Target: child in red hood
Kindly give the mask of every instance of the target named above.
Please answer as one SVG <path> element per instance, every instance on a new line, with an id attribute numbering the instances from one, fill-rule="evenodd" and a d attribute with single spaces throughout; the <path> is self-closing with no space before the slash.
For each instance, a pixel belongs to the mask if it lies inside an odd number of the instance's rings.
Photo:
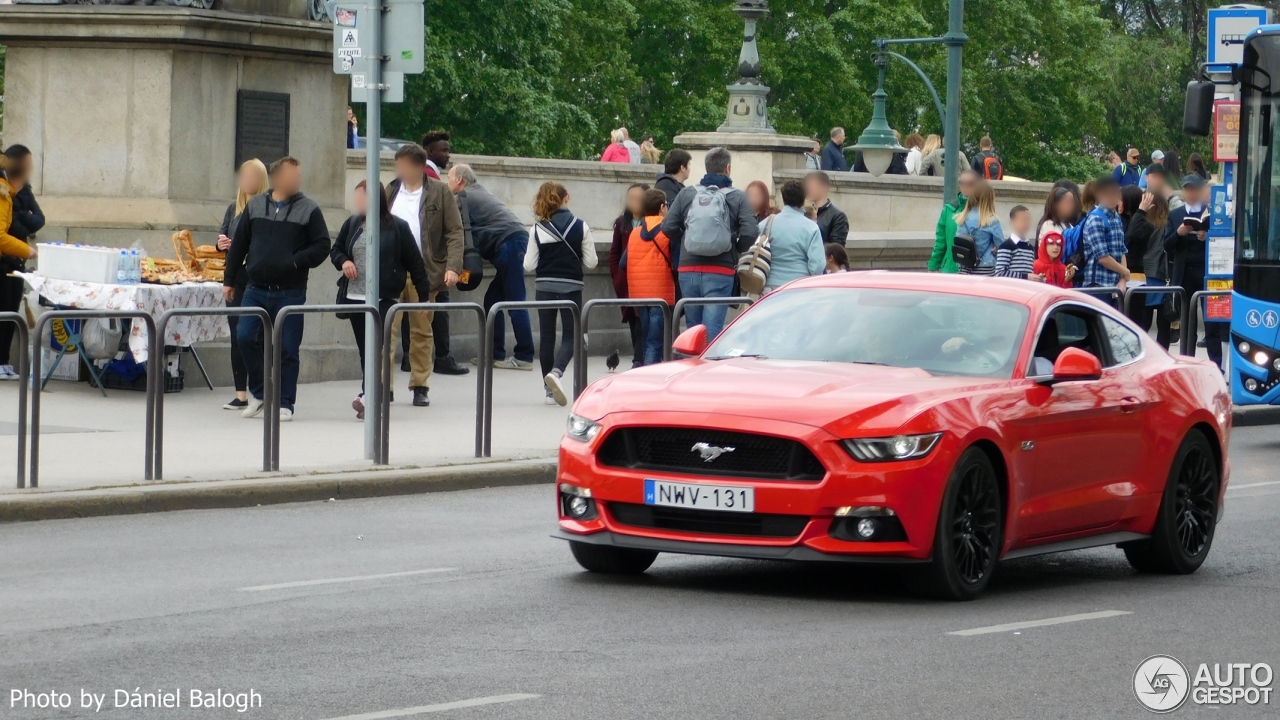
<path id="1" fill-rule="evenodd" d="M 1073 287 L 1072 280 L 1076 271 L 1076 266 L 1064 264 L 1061 258 L 1064 248 L 1064 238 L 1062 234 L 1057 232 L 1048 232 L 1042 237 L 1038 252 L 1038 257 L 1033 266 L 1034 278 L 1055 286 L 1065 288 Z"/>

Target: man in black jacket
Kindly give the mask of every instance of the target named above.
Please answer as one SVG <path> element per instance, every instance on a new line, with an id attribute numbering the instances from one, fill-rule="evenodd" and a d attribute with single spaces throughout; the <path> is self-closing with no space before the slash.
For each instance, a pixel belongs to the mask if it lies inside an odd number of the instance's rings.
<path id="1" fill-rule="evenodd" d="M 684 187 L 684 183 L 690 175 L 690 168 L 691 156 L 688 151 L 677 148 L 669 151 L 664 160 L 664 172 L 656 179 L 654 187 L 666 193 L 668 207 L 674 204 L 675 198 Z"/>
<path id="2" fill-rule="evenodd" d="M 826 172 L 815 171 L 807 174 L 804 179 L 806 202 L 816 208 L 817 214 L 816 220 L 824 243 L 835 243 L 846 247 L 849 229 L 848 216 L 829 200 L 830 179 Z"/>
<path id="3" fill-rule="evenodd" d="M 249 200 L 227 253 L 226 267 L 243 267 L 249 277 L 241 306 L 263 308 L 274 317 L 285 306 L 305 304 L 309 270 L 323 264 L 330 251 L 329 233 L 319 206 L 301 193 L 301 172 L 298 160 L 285 156 L 270 166 L 271 191 Z M 250 398 L 242 416 L 250 418 L 260 415 L 263 408 L 262 322 L 254 316 L 245 316 L 238 323 L 238 340 L 248 372 Z M 295 407 L 300 349 L 304 324 L 302 315 L 292 315 L 284 321 L 281 354 L 280 421 L 291 421 Z M 234 292 L 234 279 L 229 277 L 224 283 L 223 296 L 230 301 Z"/>
<path id="4" fill-rule="evenodd" d="M 1171 285 L 1183 288 L 1185 303 L 1196 291 L 1205 290 L 1206 258 L 1206 229 L 1196 229 L 1207 227 L 1209 192 L 1206 181 L 1198 175 L 1189 174 L 1182 181 L 1182 197 L 1184 205 L 1170 212 L 1165 227 L 1163 239 L 1164 247 L 1172 260 Z M 1220 322 L 1206 322 L 1204 328 L 1207 356 L 1222 368 L 1222 345 L 1228 338 L 1228 324 Z M 1198 219 L 1198 224 L 1187 221 Z"/>

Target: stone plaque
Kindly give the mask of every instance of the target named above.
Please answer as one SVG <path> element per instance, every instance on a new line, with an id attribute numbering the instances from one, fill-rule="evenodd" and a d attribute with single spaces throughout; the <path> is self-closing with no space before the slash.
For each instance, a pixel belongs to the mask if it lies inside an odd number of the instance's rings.
<path id="1" fill-rule="evenodd" d="M 246 90 L 239 90 L 237 94 L 237 109 L 235 167 L 252 158 L 256 158 L 268 165 L 289 154 L 290 95 Z"/>

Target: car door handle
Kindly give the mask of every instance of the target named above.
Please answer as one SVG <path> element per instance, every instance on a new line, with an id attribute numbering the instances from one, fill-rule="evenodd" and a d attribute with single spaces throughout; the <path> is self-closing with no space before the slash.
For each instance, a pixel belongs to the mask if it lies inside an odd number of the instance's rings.
<path id="1" fill-rule="evenodd" d="M 1135 397 L 1126 397 L 1121 399 L 1120 404 L 1121 413 L 1130 414 L 1137 410 L 1141 403 L 1139 399 Z"/>

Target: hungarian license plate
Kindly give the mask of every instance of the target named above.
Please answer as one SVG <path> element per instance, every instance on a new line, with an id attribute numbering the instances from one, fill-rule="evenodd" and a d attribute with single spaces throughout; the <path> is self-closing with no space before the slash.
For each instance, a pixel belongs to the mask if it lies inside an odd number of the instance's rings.
<path id="1" fill-rule="evenodd" d="M 645 504 L 651 505 L 738 512 L 754 512 L 754 488 L 747 487 L 682 483 L 645 479 Z"/>

